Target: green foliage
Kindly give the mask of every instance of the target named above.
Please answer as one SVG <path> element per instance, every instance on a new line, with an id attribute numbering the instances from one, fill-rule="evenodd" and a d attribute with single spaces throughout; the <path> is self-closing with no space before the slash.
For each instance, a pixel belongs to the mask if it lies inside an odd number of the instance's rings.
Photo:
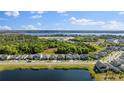
<path id="1" fill-rule="evenodd" d="M 6 45 L 4 46 L 0 46 L 0 53 L 3 54 L 18 54 L 18 52 L 15 46 L 11 45 L 12 46 Z"/>
<path id="2" fill-rule="evenodd" d="M 63 41 L 60 41 L 52 39 L 53 40 L 45 39 L 41 39 L 37 37 L 33 36 L 25 35 L 0 35 L 0 54 L 34 54 L 43 52 L 45 49 L 52 48 L 57 48 L 57 53 L 62 54 L 74 53 L 79 54 L 89 54 L 87 53 L 96 51 L 96 48 L 90 45 L 79 42 L 80 43 L 71 43 Z"/>
<path id="3" fill-rule="evenodd" d="M 0 54 L 33 54 L 42 52 L 46 47 L 47 49 L 47 47 L 44 40 L 41 40 L 36 37 L 32 36 L 24 35 L 0 35 Z"/>
<path id="4" fill-rule="evenodd" d="M 63 43 L 62 45 L 58 47 L 57 53 L 68 54 L 69 53 L 82 54 L 89 54 L 87 53 L 92 52 L 97 51 L 95 50 L 97 49 L 92 46 L 87 44 L 79 43 Z"/>

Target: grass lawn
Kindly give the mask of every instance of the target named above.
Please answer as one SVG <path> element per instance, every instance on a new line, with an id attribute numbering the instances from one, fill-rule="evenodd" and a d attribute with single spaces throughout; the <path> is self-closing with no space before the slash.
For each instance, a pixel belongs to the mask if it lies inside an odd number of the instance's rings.
<path id="1" fill-rule="evenodd" d="M 57 50 L 57 48 L 51 48 L 44 50 L 45 51 L 41 54 L 51 54 L 49 55 L 55 54 L 55 53 Z"/>

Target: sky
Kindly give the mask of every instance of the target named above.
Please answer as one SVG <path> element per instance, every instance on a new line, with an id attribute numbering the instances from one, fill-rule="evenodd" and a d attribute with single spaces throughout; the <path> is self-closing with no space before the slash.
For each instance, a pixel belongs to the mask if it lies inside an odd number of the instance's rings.
<path id="1" fill-rule="evenodd" d="M 0 30 L 124 30 L 124 12 L 122 11 L 119 12 L 119 11 L 83 11 L 0 11 Z"/>

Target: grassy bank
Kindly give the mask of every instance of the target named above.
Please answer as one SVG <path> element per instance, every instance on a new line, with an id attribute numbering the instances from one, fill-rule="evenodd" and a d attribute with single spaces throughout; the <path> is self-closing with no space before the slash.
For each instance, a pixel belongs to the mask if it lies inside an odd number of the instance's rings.
<path id="1" fill-rule="evenodd" d="M 7 70 L 22 69 L 82 69 L 87 70 L 92 69 L 94 65 L 90 64 L 0 64 L 0 68 L 1 72 L 3 70 Z"/>

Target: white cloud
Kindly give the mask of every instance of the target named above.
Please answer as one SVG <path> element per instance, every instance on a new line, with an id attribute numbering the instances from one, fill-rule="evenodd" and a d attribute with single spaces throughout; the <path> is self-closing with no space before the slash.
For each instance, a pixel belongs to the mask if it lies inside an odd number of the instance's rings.
<path id="1" fill-rule="evenodd" d="M 39 22 L 36 24 L 39 26 L 43 25 Z"/>
<path id="2" fill-rule="evenodd" d="M 57 13 L 66 13 L 66 11 L 57 11 Z"/>
<path id="3" fill-rule="evenodd" d="M 102 28 L 107 29 L 115 30 L 118 29 L 124 29 L 124 23 L 123 22 L 115 21 L 109 21 L 105 23 L 102 27 Z"/>
<path id="4" fill-rule="evenodd" d="M 0 30 L 11 30 L 12 28 L 8 26 L 4 25 L 5 26 L 0 26 Z"/>
<path id="5" fill-rule="evenodd" d="M 45 12 L 43 11 L 32 11 L 29 13 L 34 14 L 43 14 Z"/>
<path id="6" fill-rule="evenodd" d="M 30 17 L 33 19 L 37 19 L 42 18 L 42 14 L 45 12 L 41 11 L 32 11 L 29 13 L 34 14 Z"/>
<path id="7" fill-rule="evenodd" d="M 124 15 L 124 11 L 118 13 L 121 15 Z"/>
<path id="8" fill-rule="evenodd" d="M 104 29 L 109 30 L 107 29 L 112 30 L 120 30 L 124 29 L 124 22 L 116 21 L 117 20 L 107 21 L 97 21 L 90 19 L 86 19 L 84 18 L 78 19 L 74 17 L 71 17 L 69 20 L 69 22 L 73 25 L 86 26 L 90 26 L 88 27 L 92 26 L 97 27 L 98 25 L 98 29 Z"/>
<path id="9" fill-rule="evenodd" d="M 33 19 L 38 19 L 43 17 L 40 15 L 34 15 L 30 17 Z"/>
<path id="10" fill-rule="evenodd" d="M 40 30 L 41 28 L 36 27 L 33 25 L 26 25 L 21 27 L 24 29 L 27 30 Z"/>
<path id="11" fill-rule="evenodd" d="M 57 13 L 62 15 L 63 16 L 67 16 L 70 15 L 66 12 L 68 11 L 56 11 Z"/>
<path id="12" fill-rule="evenodd" d="M 16 17 L 20 15 L 18 11 L 9 11 L 4 13 L 6 14 L 4 15 Z"/>
<path id="13" fill-rule="evenodd" d="M 70 23 L 74 25 L 101 25 L 106 24 L 102 21 L 97 21 L 89 19 L 85 19 L 85 18 L 78 19 L 74 17 L 71 17 L 69 20 Z"/>

